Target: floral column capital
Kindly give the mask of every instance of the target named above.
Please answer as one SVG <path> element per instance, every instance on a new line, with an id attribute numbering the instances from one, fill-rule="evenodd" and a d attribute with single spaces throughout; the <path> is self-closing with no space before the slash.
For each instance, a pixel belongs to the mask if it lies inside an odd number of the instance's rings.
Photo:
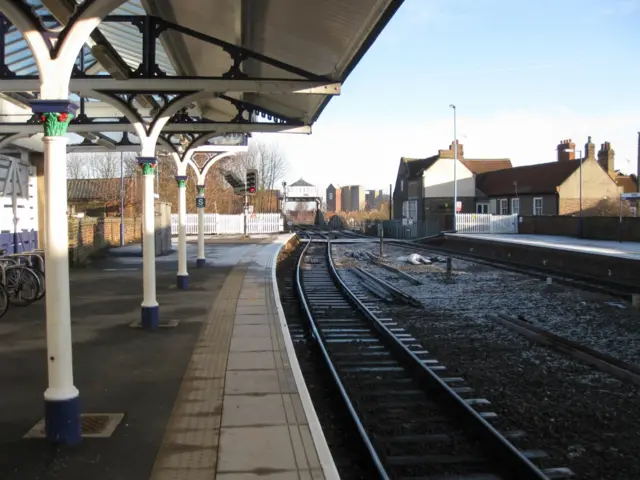
<path id="1" fill-rule="evenodd" d="M 39 114 L 39 119 L 43 126 L 45 137 L 60 137 L 66 135 L 69 124 L 74 117 L 78 106 L 66 99 L 59 100 L 34 100 L 30 102 L 31 107 L 34 114 Z"/>
<path id="2" fill-rule="evenodd" d="M 157 159 L 154 157 L 138 157 L 137 160 L 142 169 L 143 175 L 155 175 L 157 164 Z"/>
<path id="3" fill-rule="evenodd" d="M 176 175 L 178 176 L 175 176 L 176 181 L 179 188 L 185 188 L 188 177 L 186 176 L 180 175 Z"/>

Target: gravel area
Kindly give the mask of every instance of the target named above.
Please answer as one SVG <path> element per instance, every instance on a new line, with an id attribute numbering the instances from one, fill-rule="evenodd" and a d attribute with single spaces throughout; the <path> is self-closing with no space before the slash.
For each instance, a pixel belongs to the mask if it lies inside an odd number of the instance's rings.
<path id="1" fill-rule="evenodd" d="M 348 260 L 393 283 L 424 302 L 425 308 L 386 307 L 385 316 L 391 316 L 405 327 L 449 369 L 449 373 L 464 376 L 477 391 L 477 395 L 488 398 L 501 418 L 499 427 L 523 429 L 527 431 L 527 446 L 544 450 L 553 457 L 550 464 L 569 467 L 577 474 L 577 478 L 605 480 L 631 480 L 640 478 L 640 460 L 636 453 L 640 443 L 640 432 L 636 426 L 640 417 L 639 389 L 548 349 L 534 344 L 487 318 L 490 313 L 518 314 L 548 330 L 629 362 L 639 364 L 640 335 L 635 327 L 640 321 L 640 315 L 627 304 L 604 295 L 585 292 L 559 285 L 548 286 L 538 279 L 460 260 L 453 260 L 454 283 L 444 283 L 444 263 L 413 266 L 397 259 L 412 252 L 388 246 L 385 252 L 390 264 L 422 280 L 424 285 L 415 286 L 397 278 L 393 273 L 363 261 Z M 335 255 L 350 250 L 367 248 L 377 254 L 376 245 L 336 246 Z"/>

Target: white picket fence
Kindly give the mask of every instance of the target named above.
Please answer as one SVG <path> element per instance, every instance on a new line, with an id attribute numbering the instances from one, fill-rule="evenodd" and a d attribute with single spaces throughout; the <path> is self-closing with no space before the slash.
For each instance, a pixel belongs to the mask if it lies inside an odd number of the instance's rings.
<path id="1" fill-rule="evenodd" d="M 470 233 L 503 234 L 518 233 L 518 215 L 503 215 L 481 214 L 456 214 L 456 229 L 457 233 Z"/>
<path id="2" fill-rule="evenodd" d="M 213 214 L 209 213 L 204 215 L 204 231 L 205 235 L 244 234 L 244 222 L 242 214 L 233 215 L 219 214 Z M 247 216 L 247 230 L 249 234 L 263 234 L 284 232 L 284 224 L 281 215 L 277 213 L 260 213 Z M 187 235 L 197 235 L 198 218 L 198 214 L 187 214 L 186 221 L 186 231 Z M 178 235 L 178 214 L 171 214 L 171 230 L 173 236 Z"/>

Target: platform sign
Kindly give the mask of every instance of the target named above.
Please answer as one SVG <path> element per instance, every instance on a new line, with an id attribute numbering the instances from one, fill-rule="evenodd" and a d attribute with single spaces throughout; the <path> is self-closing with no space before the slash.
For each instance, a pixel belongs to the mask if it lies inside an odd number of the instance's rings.
<path id="1" fill-rule="evenodd" d="M 462 203 L 461 201 L 457 201 L 456 204 L 456 213 L 460 213 L 462 210 Z"/>
<path id="2" fill-rule="evenodd" d="M 196 197 L 196 208 L 205 208 L 206 204 L 206 198 L 204 197 Z"/>

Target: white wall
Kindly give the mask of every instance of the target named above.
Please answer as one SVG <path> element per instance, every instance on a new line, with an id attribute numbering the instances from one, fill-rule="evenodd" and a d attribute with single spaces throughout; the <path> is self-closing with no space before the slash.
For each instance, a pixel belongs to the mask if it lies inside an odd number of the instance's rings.
<path id="1" fill-rule="evenodd" d="M 423 197 L 428 198 L 432 198 L 453 197 L 454 163 L 454 159 L 440 159 L 423 173 Z M 457 193 L 458 197 L 475 197 L 475 179 L 473 173 L 459 161 L 456 168 L 457 188 Z"/>

